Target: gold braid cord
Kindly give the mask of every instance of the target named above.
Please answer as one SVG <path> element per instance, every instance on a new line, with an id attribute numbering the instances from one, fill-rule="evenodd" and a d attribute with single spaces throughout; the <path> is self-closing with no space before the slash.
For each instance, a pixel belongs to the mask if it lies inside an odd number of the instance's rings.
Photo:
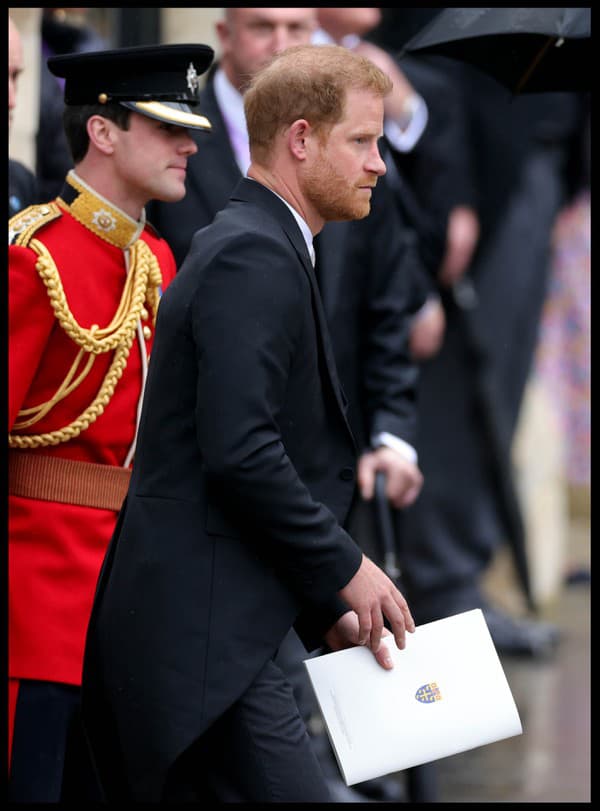
<path id="1" fill-rule="evenodd" d="M 95 399 L 76 419 L 63 428 L 44 433 L 23 435 L 9 434 L 9 447 L 26 449 L 59 444 L 73 439 L 86 429 L 103 413 L 114 393 L 117 383 L 124 371 L 145 302 L 150 306 L 155 323 L 159 300 L 159 290 L 162 278 L 156 257 L 145 242 L 138 239 L 131 248 L 131 265 L 119 305 L 109 325 L 103 328 L 96 325 L 87 330 L 78 324 L 69 308 L 58 270 L 47 248 L 35 238 L 28 243 L 38 256 L 36 268 L 46 287 L 50 302 L 60 326 L 80 348 L 78 355 L 62 383 L 50 400 L 37 406 L 19 412 L 19 417 L 29 417 L 14 424 L 14 431 L 23 430 L 38 422 L 83 381 L 91 369 L 97 355 L 114 350 L 114 357 Z M 75 377 L 77 368 L 87 353 L 88 357 L 83 370 Z"/>

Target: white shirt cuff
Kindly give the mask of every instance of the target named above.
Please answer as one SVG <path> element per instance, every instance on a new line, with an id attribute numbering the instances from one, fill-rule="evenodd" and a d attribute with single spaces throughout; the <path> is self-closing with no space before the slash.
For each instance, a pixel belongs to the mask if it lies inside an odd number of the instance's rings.
<path id="1" fill-rule="evenodd" d="M 407 442 L 387 432 L 382 432 L 372 437 L 371 443 L 373 447 L 378 447 L 384 445 L 391 448 L 401 454 L 408 461 L 416 465 L 418 462 L 418 456 L 416 450 Z"/>
<path id="2" fill-rule="evenodd" d="M 409 152 L 417 143 L 424 131 L 428 121 L 428 110 L 425 101 L 420 95 L 415 93 L 407 101 L 407 108 L 406 119 L 400 122 L 386 117 L 384 124 L 384 132 L 393 147 L 400 152 Z"/>

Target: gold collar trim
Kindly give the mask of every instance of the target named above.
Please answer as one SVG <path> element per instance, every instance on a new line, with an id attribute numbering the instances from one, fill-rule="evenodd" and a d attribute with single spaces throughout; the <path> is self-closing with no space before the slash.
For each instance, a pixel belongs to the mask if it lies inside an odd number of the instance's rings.
<path id="1" fill-rule="evenodd" d="M 109 243 L 124 250 L 128 249 L 140 236 L 145 226 L 145 213 L 143 209 L 141 220 L 137 221 L 96 192 L 71 170 L 67 175 L 65 184 L 57 201 L 80 223 L 99 237 Z"/>

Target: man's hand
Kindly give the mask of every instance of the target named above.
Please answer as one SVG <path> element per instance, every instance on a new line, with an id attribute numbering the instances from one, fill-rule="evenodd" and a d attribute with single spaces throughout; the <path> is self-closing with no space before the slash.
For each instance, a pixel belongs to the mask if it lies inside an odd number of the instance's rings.
<path id="1" fill-rule="evenodd" d="M 417 92 L 391 55 L 382 48 L 366 40 L 360 40 L 353 50 L 369 59 L 390 77 L 393 83 L 393 89 L 384 99 L 384 108 L 385 116 L 395 120 L 402 128 L 402 123 L 406 118 L 408 105 Z"/>
<path id="2" fill-rule="evenodd" d="M 439 298 L 431 297 L 413 318 L 410 330 L 410 347 L 412 355 L 417 361 L 423 361 L 432 357 L 439 351 L 443 343 L 446 327 L 446 317 L 444 308 Z"/>
<path id="3" fill-rule="evenodd" d="M 415 501 L 421 490 L 423 483 L 423 476 L 417 465 L 409 461 L 392 448 L 382 446 L 374 450 L 364 453 L 359 459 L 357 469 L 357 478 L 362 498 L 368 501 L 373 498 L 375 485 L 375 477 L 378 470 L 386 473 L 386 495 L 393 507 L 399 509 L 409 506 Z"/>
<path id="4" fill-rule="evenodd" d="M 332 650 L 340 650 L 359 645 L 359 625 L 358 618 L 355 612 L 351 610 L 341 616 L 325 635 L 325 640 L 328 646 Z M 393 661 L 386 645 L 382 643 L 377 652 L 374 653 L 377 662 L 385 669 L 389 670 L 393 668 Z M 390 635 L 388 629 L 384 627 L 381 637 Z"/>
<path id="5" fill-rule="evenodd" d="M 406 632 L 413 632 L 415 628 L 414 621 L 405 599 L 392 581 L 379 567 L 363 554 L 361 565 L 347 585 L 339 591 L 340 597 L 356 612 L 359 626 L 357 643 L 367 645 L 374 654 L 378 653 L 384 628 L 384 618 L 388 620 L 398 648 L 404 649 L 406 642 Z"/>
<path id="6" fill-rule="evenodd" d="M 449 212 L 446 237 L 446 251 L 438 273 L 438 279 L 441 285 L 450 287 L 462 278 L 470 264 L 479 239 L 480 226 L 477 214 L 471 207 L 458 205 Z"/>

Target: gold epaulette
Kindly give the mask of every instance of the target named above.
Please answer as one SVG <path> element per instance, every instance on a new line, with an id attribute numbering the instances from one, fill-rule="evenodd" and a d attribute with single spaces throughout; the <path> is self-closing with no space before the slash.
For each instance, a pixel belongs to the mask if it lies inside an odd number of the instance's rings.
<path id="1" fill-rule="evenodd" d="M 13 244 L 21 246 L 26 246 L 37 230 L 47 223 L 63 215 L 57 203 L 52 202 L 44 204 L 35 204 L 28 207 L 14 215 L 9 221 L 8 244 Z"/>

